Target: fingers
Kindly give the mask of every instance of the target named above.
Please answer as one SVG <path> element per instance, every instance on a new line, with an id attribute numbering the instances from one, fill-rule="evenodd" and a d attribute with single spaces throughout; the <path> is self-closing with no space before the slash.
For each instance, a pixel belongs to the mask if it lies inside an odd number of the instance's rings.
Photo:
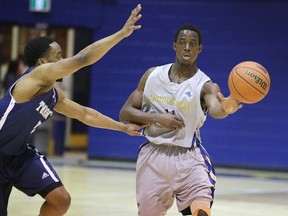
<path id="1" fill-rule="evenodd" d="M 178 121 L 177 124 L 178 128 L 182 128 L 186 126 L 185 125 L 183 121 L 181 120 L 182 121 Z"/>
<path id="2" fill-rule="evenodd" d="M 185 125 L 183 119 L 177 116 L 173 116 L 175 121 L 172 123 L 175 124 L 176 128 L 181 128 L 185 127 Z"/>
<path id="3" fill-rule="evenodd" d="M 141 4 L 138 4 L 136 8 L 132 10 L 130 18 L 132 19 L 133 25 L 142 17 L 142 15 L 138 13 L 142 10 L 140 9 L 142 9 Z M 137 29 L 140 29 L 141 27 L 141 25 L 134 25 L 136 26 L 131 26 L 131 28 L 135 29 L 133 30 Z"/>
<path id="4" fill-rule="evenodd" d="M 142 15 L 138 13 L 141 11 L 141 6 L 139 3 L 136 8 L 132 10 L 130 17 L 133 21 L 134 23 L 138 21 L 142 16 Z"/>
<path id="5" fill-rule="evenodd" d="M 131 136 L 142 136 L 142 134 L 143 136 L 142 131 L 139 131 L 135 129 L 126 129 L 128 130 L 124 132 Z"/>
<path id="6" fill-rule="evenodd" d="M 170 123 L 167 127 L 168 129 L 175 130 L 184 128 L 185 126 L 184 122 L 180 119 L 180 120 L 175 117 L 176 118 L 172 121 Z"/>
<path id="7" fill-rule="evenodd" d="M 136 16 L 141 10 L 142 9 L 141 4 L 139 4 L 136 6 L 137 7 L 133 9 L 131 13 L 133 16 Z"/>
<path id="8" fill-rule="evenodd" d="M 139 15 L 133 19 L 133 24 L 134 24 L 143 16 L 141 14 Z M 139 29 L 143 26 L 140 25 L 135 25 L 131 27 L 135 30 L 138 29 Z"/>
<path id="9" fill-rule="evenodd" d="M 143 124 L 139 125 L 138 123 L 138 130 L 141 129 L 142 129 L 150 125 L 151 124 Z"/>
<path id="10" fill-rule="evenodd" d="M 127 131 L 126 133 L 132 136 L 143 136 L 143 133 L 141 129 L 142 129 L 148 126 L 150 124 L 137 124 L 129 123 L 125 126 L 127 126 Z"/>
<path id="11" fill-rule="evenodd" d="M 139 3 L 136 8 L 133 9 L 129 17 L 121 30 L 123 37 L 127 37 L 131 35 L 133 31 L 141 28 L 141 25 L 135 25 L 135 24 L 142 16 L 142 15 L 138 13 L 141 11 L 141 6 Z"/>
<path id="12" fill-rule="evenodd" d="M 220 101 L 223 101 L 225 99 L 222 93 L 220 91 L 219 93 L 218 91 L 217 96 Z"/>
<path id="13" fill-rule="evenodd" d="M 135 136 L 143 136 L 142 132 L 134 131 L 128 135 Z"/>

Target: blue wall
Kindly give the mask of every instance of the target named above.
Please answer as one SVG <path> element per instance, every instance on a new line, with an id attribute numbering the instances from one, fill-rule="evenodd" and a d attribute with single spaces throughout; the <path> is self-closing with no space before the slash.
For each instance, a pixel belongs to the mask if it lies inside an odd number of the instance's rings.
<path id="1" fill-rule="evenodd" d="M 174 53 L 172 47 L 175 28 L 184 23 L 194 23 L 202 30 L 204 49 L 199 57 L 198 66 L 219 84 L 224 94 L 228 95 L 227 77 L 233 66 L 242 61 L 249 60 L 257 61 L 263 64 L 269 72 L 271 77 L 271 89 L 267 97 L 257 104 L 246 105 L 237 113 L 223 120 L 216 120 L 209 117 L 202 130 L 203 141 L 213 160 L 217 165 L 251 167 L 288 170 L 288 122 L 288 116 L 285 112 L 288 106 L 285 81 L 288 77 L 286 70 L 288 39 L 288 2 L 282 1 L 256 1 L 200 0 L 196 1 L 186 0 L 160 0 L 156 1 L 148 0 L 104 0 L 85 0 L 81 1 L 71 0 L 52 1 L 52 11 L 48 14 L 32 14 L 28 12 L 28 3 L 24 1 L 12 0 L 8 1 L 0 0 L 0 22 L 6 22 L 32 25 L 38 22 L 59 26 L 87 27 L 94 32 L 93 39 L 97 40 L 114 32 L 121 28 L 129 15 L 132 8 L 140 2 L 143 8 L 141 21 L 142 29 L 137 31 L 130 37 L 124 40 L 114 48 L 96 64 L 92 66 L 91 81 L 91 106 L 113 118 L 118 119 L 119 110 L 131 91 L 135 89 L 139 79 L 149 67 L 163 64 L 174 61 Z M 89 128 L 88 154 L 90 158 L 97 158 L 135 160 L 140 143 L 145 142 L 144 138 L 134 137 L 118 132 L 99 129 Z"/>
<path id="2" fill-rule="evenodd" d="M 146 69 L 152 66 L 174 61 L 174 54 L 172 47 L 175 28 L 184 23 L 193 23 L 199 26 L 203 33 L 204 49 L 199 58 L 199 67 L 210 75 L 212 79 L 220 85 L 223 92 L 228 95 L 227 77 L 233 66 L 242 61 L 249 60 L 257 61 L 263 64 L 269 72 L 271 77 L 271 89 L 267 97 L 257 104 L 247 105 L 237 113 L 223 120 L 216 120 L 209 117 L 202 130 L 203 141 L 213 160 L 218 165 L 276 169 L 288 169 L 288 137 L 287 132 L 288 116 L 285 112 L 288 105 L 284 79 L 288 77 L 286 71 L 288 24 L 288 3 L 273 1 L 170 1 L 147 1 L 142 1 L 143 11 L 143 18 L 141 19 L 142 29 L 136 32 L 116 47 L 95 66 L 92 78 L 91 105 L 117 120 L 119 111 L 131 91 L 135 89 L 139 79 Z M 145 142 L 143 138 L 128 137 L 124 134 L 89 128 L 89 156 L 99 158 L 114 158 L 135 160 L 139 144 Z M 120 1 L 122 2 L 106 8 L 106 17 L 104 26 L 96 36 L 103 36 L 111 32 L 111 26 L 120 27 L 130 9 L 134 7 L 137 1 Z"/>

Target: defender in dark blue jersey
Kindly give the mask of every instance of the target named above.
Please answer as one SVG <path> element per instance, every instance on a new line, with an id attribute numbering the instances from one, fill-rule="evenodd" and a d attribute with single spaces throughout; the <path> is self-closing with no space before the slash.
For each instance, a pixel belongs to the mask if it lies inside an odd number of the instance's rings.
<path id="1" fill-rule="evenodd" d="M 72 101 L 65 97 L 61 89 L 53 85 L 56 81 L 64 77 L 72 74 L 84 67 L 95 63 L 113 47 L 123 39 L 131 35 L 133 31 L 142 27 L 134 24 L 142 17 L 140 13 L 141 7 L 139 4 L 132 12 L 130 16 L 121 30 L 88 46 L 73 57 L 62 59 L 61 50 L 59 44 L 47 37 L 38 37 L 31 40 L 27 43 L 24 52 L 25 58 L 29 68 L 10 88 L 0 101 L 0 216 L 6 216 L 9 196 L 13 186 L 29 196 L 33 196 L 37 194 L 41 195 L 45 200 L 39 212 L 41 216 L 57 216 L 64 215 L 68 210 L 70 203 L 70 196 L 63 185 L 59 177 L 51 165 L 43 155 L 29 142 L 29 138 L 41 123 L 47 120 L 55 111 L 68 117 L 76 119 L 87 125 L 95 127 L 121 131 L 133 136 L 141 136 L 138 130 L 142 127 L 134 124 L 125 124 L 114 120 L 89 107 L 85 107 Z"/>

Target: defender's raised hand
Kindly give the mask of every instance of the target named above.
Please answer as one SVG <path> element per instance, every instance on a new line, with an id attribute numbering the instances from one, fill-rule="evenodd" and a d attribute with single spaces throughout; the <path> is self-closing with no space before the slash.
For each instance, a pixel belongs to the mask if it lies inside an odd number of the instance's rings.
<path id="1" fill-rule="evenodd" d="M 138 13 L 141 11 L 141 5 L 139 4 L 132 10 L 131 14 L 127 20 L 125 24 L 121 30 L 120 30 L 124 37 L 127 37 L 131 35 L 133 31 L 141 28 L 141 25 L 135 25 L 135 24 L 142 16 L 142 15 Z"/>

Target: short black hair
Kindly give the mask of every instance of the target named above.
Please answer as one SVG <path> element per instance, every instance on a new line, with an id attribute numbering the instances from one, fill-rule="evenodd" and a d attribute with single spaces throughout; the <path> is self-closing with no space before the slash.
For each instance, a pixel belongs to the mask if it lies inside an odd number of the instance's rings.
<path id="1" fill-rule="evenodd" d="M 50 48 L 50 44 L 54 42 L 54 40 L 48 37 L 44 36 L 39 36 L 28 41 L 25 47 L 24 52 L 24 57 L 26 62 L 29 67 L 34 66 L 35 66 L 39 58 L 43 57 Z"/>
<path id="2" fill-rule="evenodd" d="M 202 35 L 200 31 L 195 25 L 189 24 L 184 24 L 186 25 L 182 25 L 176 30 L 174 40 L 175 44 L 177 41 L 178 36 L 180 32 L 180 31 L 185 30 L 190 30 L 196 32 L 198 35 L 199 44 L 202 44 Z"/>

